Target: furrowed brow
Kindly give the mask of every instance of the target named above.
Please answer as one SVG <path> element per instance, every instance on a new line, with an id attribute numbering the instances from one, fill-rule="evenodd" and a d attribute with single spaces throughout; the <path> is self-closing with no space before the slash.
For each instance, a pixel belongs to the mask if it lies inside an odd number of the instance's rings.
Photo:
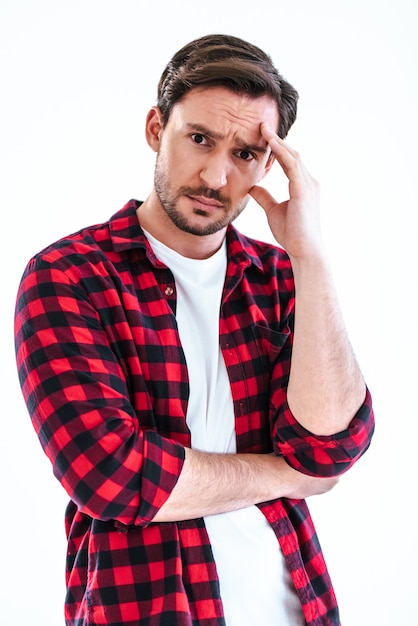
<path id="1" fill-rule="evenodd" d="M 224 139 L 224 135 L 216 132 L 200 124 L 188 123 L 187 128 L 188 130 L 193 132 L 200 133 L 208 137 L 218 141 Z M 250 144 L 238 137 L 236 137 L 235 140 L 236 146 L 243 150 L 258 153 L 263 155 L 268 153 L 269 149 L 268 145 L 264 146 L 260 146 L 259 144 Z"/>
<path id="2" fill-rule="evenodd" d="M 216 140 L 222 140 L 225 136 L 212 130 L 200 124 L 191 123 L 187 123 L 187 130 L 202 134 L 210 138 L 212 138 Z"/>
<path id="3" fill-rule="evenodd" d="M 249 144 L 237 137 L 236 140 L 236 145 L 241 149 L 246 151 L 258 153 L 262 155 L 267 154 L 270 150 L 268 145 L 264 146 L 261 146 L 257 144 Z"/>

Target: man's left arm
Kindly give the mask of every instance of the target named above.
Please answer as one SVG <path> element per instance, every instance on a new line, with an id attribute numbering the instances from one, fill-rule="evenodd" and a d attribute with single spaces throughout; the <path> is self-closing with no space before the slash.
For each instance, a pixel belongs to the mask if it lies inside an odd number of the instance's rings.
<path id="1" fill-rule="evenodd" d="M 364 406 L 369 407 L 370 397 L 349 340 L 334 285 L 329 262 L 321 239 L 319 213 L 319 185 L 306 169 L 298 153 L 292 149 L 263 123 L 260 130 L 289 181 L 289 199 L 279 203 L 262 187 L 254 187 L 250 192 L 252 196 L 264 209 L 273 235 L 290 257 L 294 275 L 296 299 L 292 354 L 286 396 L 287 408 L 301 427 L 301 433 L 306 429 L 305 438 L 320 437 L 325 442 L 329 436 L 346 433 L 348 438 L 355 418 Z M 370 438 L 372 429 L 370 422 L 373 418 L 370 409 L 367 427 Z"/>

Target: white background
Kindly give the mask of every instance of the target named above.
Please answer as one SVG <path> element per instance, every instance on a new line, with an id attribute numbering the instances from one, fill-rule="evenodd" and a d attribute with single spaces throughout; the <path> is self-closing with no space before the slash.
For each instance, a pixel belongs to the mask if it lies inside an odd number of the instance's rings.
<path id="1" fill-rule="evenodd" d="M 416 296 L 417 234 L 417 6 L 413 0 L 305 0 L 285 1 L 211 0 L 207 2 L 162 0 L 151 3 L 140 0 L 0 0 L 0 95 L 1 317 L 1 438 L 0 621 L 3 626 L 57 626 L 63 623 L 62 613 L 65 546 L 63 516 L 67 497 L 55 479 L 34 434 L 19 389 L 14 360 L 12 322 L 15 294 L 21 274 L 30 256 L 59 237 L 88 224 L 105 220 L 131 198 L 144 199 L 152 182 L 154 157 L 144 140 L 144 116 L 155 101 L 157 81 L 170 55 L 191 39 L 214 31 L 235 34 L 263 47 L 301 94 L 298 120 L 288 139 L 321 182 L 323 228 L 349 332 L 374 398 L 378 428 L 371 449 L 332 493 L 311 500 L 311 507 L 340 602 L 344 626 L 405 626 L 416 623 L 417 563 L 417 524 L 413 512 L 417 486 L 417 300 Z M 238 223 L 246 234 L 270 240 L 262 211 L 251 203 Z M 281 198 L 285 192 L 279 169 L 274 169 L 265 183 Z"/>

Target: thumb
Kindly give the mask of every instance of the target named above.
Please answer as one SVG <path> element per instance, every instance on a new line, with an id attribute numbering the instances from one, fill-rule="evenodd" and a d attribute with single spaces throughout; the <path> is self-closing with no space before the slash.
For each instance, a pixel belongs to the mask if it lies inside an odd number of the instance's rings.
<path id="1" fill-rule="evenodd" d="M 277 205 L 277 202 L 269 192 L 263 187 L 255 185 L 250 189 L 249 194 L 267 213 L 275 206 Z"/>

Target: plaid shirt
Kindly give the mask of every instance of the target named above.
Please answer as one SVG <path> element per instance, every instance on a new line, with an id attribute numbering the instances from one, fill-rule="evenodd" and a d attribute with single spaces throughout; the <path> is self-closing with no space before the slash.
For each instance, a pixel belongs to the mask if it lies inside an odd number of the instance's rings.
<path id="1" fill-rule="evenodd" d="M 19 289 L 16 312 L 16 348 L 20 383 L 35 429 L 57 477 L 71 498 L 66 514 L 66 529 L 68 534 L 66 625 L 220 626 L 225 624 L 215 564 L 203 519 L 172 523 L 152 523 L 153 517 L 166 500 L 178 479 L 184 460 L 184 447 L 190 446 L 190 434 L 185 420 L 188 397 L 188 373 L 176 326 L 176 286 L 171 272 L 154 255 L 140 228 L 135 212 L 140 203 L 132 200 L 108 222 L 85 229 L 49 247 L 29 261 Z M 285 402 L 293 336 L 294 286 L 289 258 L 281 249 L 245 238 L 230 225 L 227 235 L 228 263 L 220 317 L 220 343 L 230 380 L 235 412 L 237 452 L 282 454 L 293 467 L 313 476 L 334 476 L 347 470 L 368 447 L 374 426 L 369 392 L 347 431 L 321 438 L 310 433 L 297 423 Z M 336 600 L 309 512 L 304 500 L 281 499 L 259 505 L 277 536 L 309 626 L 335 626 L 340 624 Z"/>

